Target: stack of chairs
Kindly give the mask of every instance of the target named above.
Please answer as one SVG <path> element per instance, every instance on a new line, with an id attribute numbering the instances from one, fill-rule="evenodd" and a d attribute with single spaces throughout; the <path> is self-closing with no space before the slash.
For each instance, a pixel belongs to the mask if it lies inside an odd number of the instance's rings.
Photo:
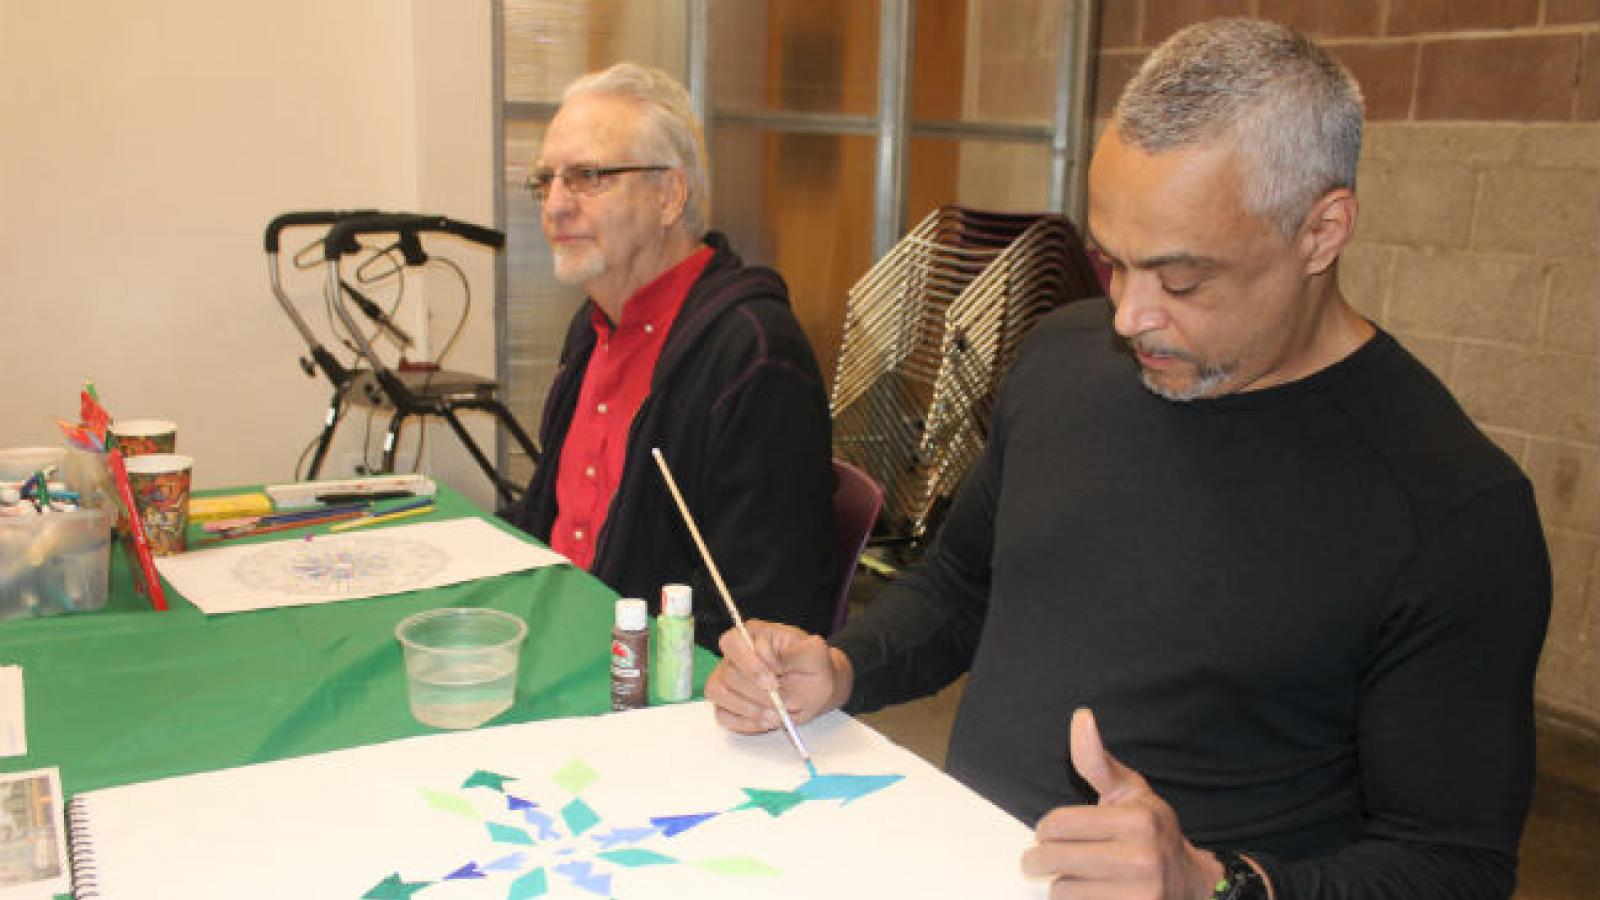
<path id="1" fill-rule="evenodd" d="M 918 544 L 929 536 L 968 470 L 982 452 L 995 392 L 1022 339 L 1040 315 L 1064 303 L 1103 293 L 1077 230 L 1061 215 L 995 213 L 944 205 L 924 218 L 849 291 L 841 348 L 831 396 L 835 455 L 869 472 L 884 488 L 885 540 Z"/>

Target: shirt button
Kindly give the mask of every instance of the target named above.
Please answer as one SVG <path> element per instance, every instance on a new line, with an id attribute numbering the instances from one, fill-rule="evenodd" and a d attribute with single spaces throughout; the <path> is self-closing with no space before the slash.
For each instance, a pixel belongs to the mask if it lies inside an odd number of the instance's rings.
<path id="1" fill-rule="evenodd" d="M 653 334 L 654 330 L 653 324 L 647 323 L 643 326 L 643 331 L 647 334 Z"/>
<path id="2" fill-rule="evenodd" d="M 585 531 L 578 529 L 573 531 L 573 540 L 582 542 L 585 538 Z"/>
<path id="3" fill-rule="evenodd" d="M 599 414 L 606 414 L 608 411 L 608 404 L 602 402 L 597 405 L 596 409 Z"/>
<path id="4" fill-rule="evenodd" d="M 584 473 L 587 478 L 594 479 L 596 476 L 596 469 L 593 465 L 585 467 Z"/>

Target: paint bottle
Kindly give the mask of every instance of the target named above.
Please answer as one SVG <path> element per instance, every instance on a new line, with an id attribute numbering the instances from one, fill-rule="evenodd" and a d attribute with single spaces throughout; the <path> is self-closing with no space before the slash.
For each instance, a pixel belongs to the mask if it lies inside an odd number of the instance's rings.
<path id="1" fill-rule="evenodd" d="M 615 622 L 611 640 L 611 693 L 613 710 L 625 710 L 648 706 L 649 639 L 648 604 L 642 599 L 625 598 L 617 601 L 615 608 Z"/>
<path id="2" fill-rule="evenodd" d="M 656 658 L 651 672 L 654 683 L 654 696 L 664 702 L 680 702 L 690 700 L 693 694 L 694 658 L 694 621 L 692 615 L 692 587 L 684 584 L 667 584 L 661 590 L 661 613 L 657 620 Z"/>

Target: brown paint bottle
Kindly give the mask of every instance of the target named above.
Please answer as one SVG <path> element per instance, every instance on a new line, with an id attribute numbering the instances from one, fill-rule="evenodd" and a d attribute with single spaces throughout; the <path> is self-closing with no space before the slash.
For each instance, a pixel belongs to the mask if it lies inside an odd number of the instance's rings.
<path id="1" fill-rule="evenodd" d="M 611 694 L 613 710 L 625 710 L 648 706 L 649 662 L 649 616 L 647 602 L 641 599 L 625 598 L 617 601 L 615 608 L 615 622 L 611 640 Z"/>

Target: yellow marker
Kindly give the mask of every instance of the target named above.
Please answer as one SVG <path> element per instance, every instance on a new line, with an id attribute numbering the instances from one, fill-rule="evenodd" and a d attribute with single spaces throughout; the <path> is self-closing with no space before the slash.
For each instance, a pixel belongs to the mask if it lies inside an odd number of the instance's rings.
<path id="1" fill-rule="evenodd" d="M 433 512 L 437 507 L 430 505 L 386 514 L 356 519 L 335 524 L 329 527 L 329 532 L 340 532 L 369 525 L 378 524 L 409 517 Z"/>

